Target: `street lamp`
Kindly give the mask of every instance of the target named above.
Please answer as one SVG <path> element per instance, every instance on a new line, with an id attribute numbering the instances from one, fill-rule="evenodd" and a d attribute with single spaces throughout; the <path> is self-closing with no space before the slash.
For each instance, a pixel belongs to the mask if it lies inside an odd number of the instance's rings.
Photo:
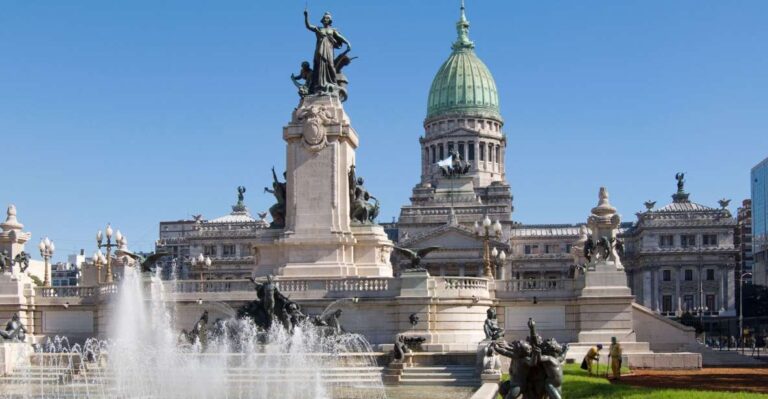
<path id="1" fill-rule="evenodd" d="M 106 264 L 107 268 L 106 275 L 106 283 L 109 284 L 113 283 L 113 276 L 111 264 L 111 252 L 113 248 L 125 249 L 127 242 L 126 237 L 118 230 L 115 235 L 115 243 L 112 242 L 113 230 L 110 224 L 108 224 L 105 231 L 107 240 L 103 244 L 103 235 L 101 230 L 98 231 L 96 237 L 98 249 L 106 248 Z"/>
<path id="2" fill-rule="evenodd" d="M 502 229 L 501 223 L 497 220 L 493 223 L 491 221 L 487 214 L 481 223 L 475 222 L 475 226 L 476 234 L 483 239 L 483 252 L 484 274 L 486 278 L 493 279 L 494 277 L 493 271 L 491 267 L 491 261 L 490 240 L 492 236 L 497 238 L 501 237 Z M 497 255 L 493 255 L 494 257 L 498 255 L 498 251 Z"/>
<path id="3" fill-rule="evenodd" d="M 44 258 L 44 279 L 43 286 L 49 287 L 51 283 L 50 272 L 50 263 L 49 261 L 53 254 L 55 250 L 55 246 L 53 242 L 47 237 L 40 241 L 39 248 L 41 256 Z"/>
<path id="4" fill-rule="evenodd" d="M 500 279 L 504 279 L 504 266 L 506 259 L 506 254 L 504 250 L 499 251 L 495 246 L 491 252 L 491 262 L 493 266 L 493 270 L 496 271 L 495 276 Z"/>
<path id="5" fill-rule="evenodd" d="M 197 257 L 193 257 L 191 261 L 191 263 L 193 267 L 199 265 L 200 267 L 204 267 L 207 268 L 211 266 L 212 262 L 211 258 L 208 256 L 204 256 L 201 252 Z M 202 276 L 202 271 L 201 273 L 201 278 Z"/>
<path id="6" fill-rule="evenodd" d="M 101 250 L 98 250 L 93 254 L 92 261 L 97 270 L 97 285 L 101 285 L 101 268 L 105 265 L 107 261 Z"/>
<path id="7" fill-rule="evenodd" d="M 743 301 L 744 279 L 746 277 L 752 277 L 752 273 L 746 272 L 740 275 L 740 298 L 739 303 L 740 301 L 739 308 L 739 337 L 743 347 Z M 742 350 L 743 353 L 743 348 Z"/>

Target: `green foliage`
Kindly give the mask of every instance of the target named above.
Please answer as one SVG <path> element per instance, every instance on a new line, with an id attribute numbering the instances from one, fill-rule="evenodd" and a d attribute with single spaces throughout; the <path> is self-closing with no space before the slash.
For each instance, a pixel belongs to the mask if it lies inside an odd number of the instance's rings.
<path id="1" fill-rule="evenodd" d="M 563 397 L 570 399 L 612 399 L 616 398 L 623 399 L 768 399 L 768 395 L 763 394 L 730 392 L 671 389 L 656 389 L 630 386 L 620 383 L 612 383 L 603 377 L 589 376 L 587 372 L 580 369 L 578 364 L 569 364 L 564 367 L 565 382 L 563 388 Z M 622 373 L 629 372 L 622 367 Z M 506 374 L 501 378 L 508 379 Z M 503 399 L 498 395 L 496 399 Z"/>
<path id="2" fill-rule="evenodd" d="M 41 287 L 44 285 L 42 280 L 40 280 L 37 276 L 30 274 L 29 276 L 36 286 Z"/>

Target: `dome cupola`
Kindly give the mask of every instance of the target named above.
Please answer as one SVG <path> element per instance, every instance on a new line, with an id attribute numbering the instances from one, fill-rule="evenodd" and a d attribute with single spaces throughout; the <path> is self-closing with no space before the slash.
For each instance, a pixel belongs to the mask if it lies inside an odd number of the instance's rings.
<path id="1" fill-rule="evenodd" d="M 462 1 L 460 18 L 456 25 L 458 38 L 452 45 L 452 52 L 448 59 L 441 66 L 432 83 L 428 98 L 427 120 L 444 115 L 463 115 L 497 119 L 501 120 L 499 109 L 498 93 L 494 78 L 486 66 L 477 56 L 474 51 L 474 43 L 468 38 L 469 23 L 465 15 L 465 9 Z"/>

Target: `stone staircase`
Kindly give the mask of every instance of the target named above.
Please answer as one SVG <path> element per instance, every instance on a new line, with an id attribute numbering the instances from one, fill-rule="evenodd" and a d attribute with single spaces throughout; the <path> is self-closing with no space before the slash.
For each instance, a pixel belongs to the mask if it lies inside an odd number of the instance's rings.
<path id="1" fill-rule="evenodd" d="M 480 382 L 475 363 L 475 354 L 470 352 L 464 353 L 415 352 L 407 354 L 404 362 L 391 362 L 384 370 L 383 380 L 386 385 L 416 386 L 478 386 Z"/>
<path id="2" fill-rule="evenodd" d="M 15 385 L 24 384 L 35 384 L 50 385 L 71 383 L 73 376 L 71 367 L 55 367 L 35 365 L 24 365 L 15 368 L 12 374 L 0 377 L 0 385 L 7 384 Z"/>

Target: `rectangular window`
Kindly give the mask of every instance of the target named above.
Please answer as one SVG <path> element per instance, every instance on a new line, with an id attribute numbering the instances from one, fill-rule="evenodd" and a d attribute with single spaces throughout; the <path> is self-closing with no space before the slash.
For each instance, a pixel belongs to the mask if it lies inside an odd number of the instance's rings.
<path id="1" fill-rule="evenodd" d="M 437 162 L 436 157 L 436 149 L 434 145 L 432 146 L 431 147 L 431 163 L 433 163 L 433 164 Z"/>
<path id="2" fill-rule="evenodd" d="M 673 245 L 673 236 L 671 235 L 660 235 L 659 240 L 659 246 L 662 247 L 672 247 Z"/>
<path id="3" fill-rule="evenodd" d="M 465 159 L 465 146 L 464 142 L 459 142 L 458 145 L 458 152 L 462 159 Z"/>
<path id="4" fill-rule="evenodd" d="M 571 253 L 572 249 L 572 244 L 566 244 L 565 247 L 565 253 Z"/>
<path id="5" fill-rule="evenodd" d="M 524 254 L 528 255 L 532 253 L 531 251 L 532 251 L 531 245 L 525 245 L 524 248 Z"/>
<path id="6" fill-rule="evenodd" d="M 662 312 L 667 313 L 672 312 L 672 296 L 670 295 L 663 295 L 662 298 Z"/>
<path id="7" fill-rule="evenodd" d="M 715 295 L 708 294 L 705 298 L 706 303 L 705 304 L 707 311 L 713 312 L 716 311 L 715 300 Z"/>
<path id="8" fill-rule="evenodd" d="M 713 269 L 706 269 L 706 280 L 709 281 L 714 281 L 715 279 L 715 270 Z"/>
<path id="9" fill-rule="evenodd" d="M 224 244 L 226 245 L 222 245 L 222 256 L 225 257 L 234 257 L 236 254 L 236 248 L 234 244 Z"/>
<path id="10" fill-rule="evenodd" d="M 481 142 L 479 144 L 479 159 L 480 161 L 484 161 L 485 159 L 485 143 Z"/>
<path id="11" fill-rule="evenodd" d="M 203 254 L 206 256 L 215 256 L 217 255 L 216 246 L 214 245 L 204 245 L 203 250 Z"/>
<path id="12" fill-rule="evenodd" d="M 717 235 L 715 234 L 704 234 L 703 237 L 703 245 L 706 246 L 716 246 L 718 245 L 717 241 Z"/>
<path id="13" fill-rule="evenodd" d="M 495 159 L 497 163 L 500 163 L 500 146 L 496 146 L 495 149 Z"/>
<path id="14" fill-rule="evenodd" d="M 684 272 L 684 280 L 687 281 L 693 281 L 693 270 L 691 269 L 686 269 Z"/>
<path id="15" fill-rule="evenodd" d="M 694 305 L 693 299 L 693 295 L 684 295 L 683 300 L 683 306 L 685 311 L 689 312 L 693 311 Z"/>
<path id="16" fill-rule="evenodd" d="M 681 246 L 685 248 L 686 247 L 694 247 L 696 244 L 696 237 L 695 235 L 685 234 L 686 235 L 681 235 Z"/>
<path id="17" fill-rule="evenodd" d="M 474 142 L 469 141 L 467 145 L 468 145 L 468 161 L 474 161 L 475 159 L 475 151 Z"/>
<path id="18" fill-rule="evenodd" d="M 548 254 L 551 253 L 551 246 L 547 244 L 547 245 L 544 246 L 544 253 Z"/>
<path id="19" fill-rule="evenodd" d="M 444 148 L 442 143 L 440 144 L 438 144 L 439 160 L 441 160 L 445 159 Z"/>
<path id="20" fill-rule="evenodd" d="M 493 145 L 489 143 L 488 146 L 488 161 L 490 162 L 494 162 L 493 153 Z"/>
<path id="21" fill-rule="evenodd" d="M 450 154 L 454 148 L 454 142 L 448 142 L 447 145 L 448 154 L 450 155 Z"/>
<path id="22" fill-rule="evenodd" d="M 671 281 L 671 270 L 667 269 L 662 271 L 662 280 L 665 281 Z"/>

